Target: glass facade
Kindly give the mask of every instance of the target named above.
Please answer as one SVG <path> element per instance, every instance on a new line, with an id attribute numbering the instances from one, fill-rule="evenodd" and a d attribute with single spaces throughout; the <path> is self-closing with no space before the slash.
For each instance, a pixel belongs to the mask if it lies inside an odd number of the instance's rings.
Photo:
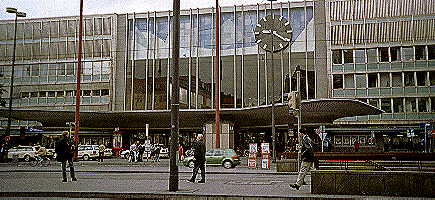
<path id="1" fill-rule="evenodd" d="M 271 70 L 271 55 L 260 48 L 256 45 L 253 31 L 259 18 L 266 16 L 267 5 L 227 7 L 221 10 L 220 30 L 221 38 L 220 43 L 221 53 L 220 62 L 221 108 L 242 108 L 270 104 L 272 99 L 272 84 L 275 84 L 275 102 L 284 102 L 285 93 L 289 92 L 291 83 L 290 76 L 296 65 L 301 65 L 304 70 L 303 77 L 307 77 L 302 84 L 305 99 L 314 97 L 314 90 L 304 90 L 308 86 L 314 86 L 314 49 L 313 44 L 314 32 L 312 32 L 313 11 L 311 5 L 305 9 L 299 7 L 289 8 L 289 3 L 284 3 L 273 9 L 274 14 L 289 18 L 292 25 L 293 33 L 292 43 L 296 46 L 291 49 L 287 48 L 283 52 L 274 54 L 274 64 L 275 76 L 272 83 Z M 152 110 L 169 109 L 170 71 L 172 41 L 170 32 L 172 20 L 168 13 L 150 13 L 128 16 L 128 52 L 129 58 L 128 71 L 133 74 L 133 80 L 127 79 L 127 96 L 133 96 L 127 102 L 132 102 L 132 109 L 137 110 L 147 109 Z M 209 9 L 209 13 L 197 9 L 183 12 L 180 18 L 180 105 L 181 109 L 200 109 L 213 108 L 215 87 L 214 74 L 215 60 L 215 10 Z"/>

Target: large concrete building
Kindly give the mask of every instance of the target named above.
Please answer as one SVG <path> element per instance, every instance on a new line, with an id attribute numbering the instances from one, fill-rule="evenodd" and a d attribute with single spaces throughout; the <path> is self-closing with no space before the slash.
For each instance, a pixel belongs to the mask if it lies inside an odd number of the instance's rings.
<path id="1" fill-rule="evenodd" d="M 408 139 L 420 142 L 423 137 L 419 124 L 435 119 L 435 0 L 339 0 L 333 1 L 292 1 L 273 4 L 273 14 L 282 16 L 290 21 L 293 33 L 290 47 L 274 55 L 274 77 L 271 76 L 271 55 L 257 46 L 253 31 L 259 19 L 271 13 L 270 5 L 265 4 L 225 7 L 221 7 L 220 34 L 220 103 L 223 114 L 222 130 L 225 146 L 246 148 L 249 142 L 271 141 L 270 118 L 257 117 L 270 113 L 269 108 L 273 98 L 278 107 L 277 127 L 278 141 L 277 150 L 282 150 L 296 138 L 290 129 L 294 121 L 285 119 L 287 94 L 295 88 L 296 80 L 291 76 L 298 65 L 302 68 L 302 99 L 308 102 L 315 99 L 356 99 L 384 110 L 384 114 L 342 118 L 331 123 L 320 120 L 306 120 L 305 124 L 314 127 L 325 125 L 331 151 L 346 151 L 352 148 L 355 141 L 360 141 L 362 149 L 382 151 L 391 148 L 410 150 Z M 83 68 L 82 81 L 82 111 L 105 111 L 115 113 L 134 113 L 145 116 L 143 120 L 129 121 L 129 115 L 120 115 L 106 124 L 90 120 L 84 126 L 81 132 L 80 143 L 110 143 L 117 147 L 129 145 L 131 141 L 145 138 L 145 123 L 151 124 L 150 137 L 153 143 L 167 144 L 171 127 L 159 119 L 159 113 L 166 113 L 170 108 L 171 80 L 170 76 L 172 19 L 170 11 L 84 16 Z M 18 20 L 13 108 L 18 109 L 45 110 L 74 110 L 77 57 L 78 16 Z M 193 112 L 182 119 L 181 135 L 183 143 L 190 144 L 194 137 L 194 133 L 203 132 L 210 136 L 208 142 L 213 141 L 213 118 L 206 118 L 214 107 L 215 81 L 214 76 L 215 60 L 215 8 L 182 10 L 180 22 L 180 109 Z M 0 81 L 5 87 L 10 84 L 14 26 L 13 21 L 0 21 Z M 42 126 L 46 137 L 68 127 L 64 125 L 19 120 L 13 122 L 13 127 Z M 417 134 L 413 139 L 405 136 L 411 129 Z M 253 118 L 252 123 L 243 123 L 244 117 Z M 205 116 L 199 124 L 197 116 Z M 22 115 L 21 119 L 35 119 Z M 357 109 L 348 105 L 347 110 Z M 0 126 L 6 127 L 7 119 Z M 119 127 L 119 131 L 114 131 L 114 127 Z M 243 112 L 252 114 L 238 115 Z"/>

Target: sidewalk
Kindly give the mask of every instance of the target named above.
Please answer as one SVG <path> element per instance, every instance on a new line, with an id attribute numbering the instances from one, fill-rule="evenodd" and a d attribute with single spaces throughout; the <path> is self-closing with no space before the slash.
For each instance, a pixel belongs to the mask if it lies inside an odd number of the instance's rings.
<path id="1" fill-rule="evenodd" d="M 139 164 L 125 162 L 121 160 L 112 160 L 114 162 L 99 164 L 95 161 L 82 161 L 75 163 L 78 181 L 74 182 L 61 183 L 61 173 L 59 164 L 55 161 L 51 167 L 33 168 L 29 166 L 8 166 L 4 164 L 0 164 L 0 197 L 16 198 L 20 197 L 61 198 L 90 198 L 109 199 L 130 198 L 153 199 L 236 199 L 255 199 L 259 200 L 266 199 L 411 199 L 398 197 L 353 196 L 345 195 L 317 195 L 311 194 L 311 177 L 307 176 L 306 181 L 308 185 L 304 185 L 300 190 L 290 189 L 289 184 L 294 183 L 297 177 L 296 173 L 288 173 L 276 172 L 276 168 L 271 170 L 255 169 L 250 169 L 245 166 L 239 166 L 233 169 L 224 169 L 220 167 L 207 167 L 206 184 L 191 183 L 186 180 L 191 177 L 192 169 L 182 166 L 178 166 L 178 190 L 174 192 L 169 191 L 169 162 Z"/>

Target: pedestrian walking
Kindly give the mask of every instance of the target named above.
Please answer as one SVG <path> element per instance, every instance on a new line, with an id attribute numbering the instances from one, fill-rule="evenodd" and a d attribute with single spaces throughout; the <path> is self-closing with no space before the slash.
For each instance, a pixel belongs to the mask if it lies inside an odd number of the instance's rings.
<path id="1" fill-rule="evenodd" d="M 178 148 L 178 152 L 179 160 L 180 162 L 184 160 L 184 149 L 182 144 L 180 144 Z"/>
<path id="2" fill-rule="evenodd" d="M 304 179 L 306 175 L 311 169 L 315 160 L 312 143 L 311 144 L 311 140 L 307 134 L 305 134 L 306 130 L 304 130 L 300 132 L 300 136 L 302 137 L 302 143 L 300 148 L 301 148 L 302 152 L 301 157 L 302 161 L 301 166 L 296 183 L 291 185 L 289 186 L 298 190 L 303 185 Z"/>
<path id="3" fill-rule="evenodd" d="M 4 161 L 4 160 L 5 154 L 4 156 L 5 152 L 5 148 L 3 143 L 0 143 L 0 162 L 3 163 Z"/>
<path id="4" fill-rule="evenodd" d="M 145 148 L 143 144 L 139 144 L 138 149 L 138 162 L 143 162 L 143 156 L 145 149 Z"/>
<path id="5" fill-rule="evenodd" d="M 196 140 L 195 144 L 193 145 L 194 151 L 194 167 L 192 177 L 187 181 L 194 183 L 199 169 L 201 170 L 201 181 L 200 179 L 199 183 L 205 183 L 205 152 L 206 150 L 205 145 L 202 134 L 198 134 Z"/>
<path id="6" fill-rule="evenodd" d="M 102 164 L 104 156 L 104 152 L 106 148 L 104 145 L 105 144 L 100 144 L 98 148 L 99 150 L 99 157 L 98 162 L 101 162 Z"/>
<path id="7" fill-rule="evenodd" d="M 154 161 L 156 162 L 160 162 L 160 151 L 161 149 L 159 145 L 156 145 L 154 152 Z"/>
<path id="8" fill-rule="evenodd" d="M 63 178 L 62 182 L 67 182 L 66 167 L 67 161 L 69 166 L 71 179 L 73 181 L 77 181 L 77 180 L 75 176 L 73 162 L 72 160 L 73 156 L 73 146 L 68 137 L 68 132 L 64 131 L 66 132 L 63 132 L 62 136 L 56 143 L 55 151 L 57 155 L 57 161 L 61 162 L 62 172 L 62 176 Z"/>

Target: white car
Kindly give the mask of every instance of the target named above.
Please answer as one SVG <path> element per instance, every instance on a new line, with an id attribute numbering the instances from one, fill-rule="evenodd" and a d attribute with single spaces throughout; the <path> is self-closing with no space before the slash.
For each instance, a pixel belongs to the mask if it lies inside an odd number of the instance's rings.
<path id="1" fill-rule="evenodd" d="M 15 157 L 19 159 L 22 159 L 27 162 L 35 158 L 36 154 L 36 150 L 35 147 L 31 146 L 16 146 L 18 147 L 14 147 L 8 150 L 8 157 L 9 159 L 13 159 Z"/>
<path id="2" fill-rule="evenodd" d="M 97 159 L 99 156 L 98 145 L 81 145 L 79 146 L 78 147 L 78 158 L 80 158 L 86 161 L 92 159 Z"/>

